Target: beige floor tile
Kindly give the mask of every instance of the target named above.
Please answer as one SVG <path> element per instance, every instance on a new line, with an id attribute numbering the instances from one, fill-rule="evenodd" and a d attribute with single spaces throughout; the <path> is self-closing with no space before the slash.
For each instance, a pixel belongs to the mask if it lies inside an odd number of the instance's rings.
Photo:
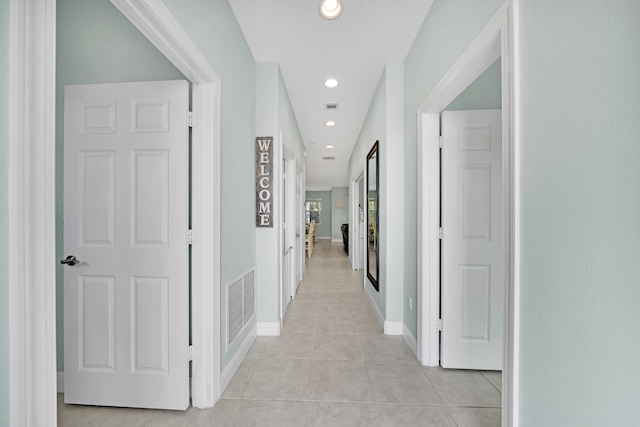
<path id="1" fill-rule="evenodd" d="M 496 389 L 480 372 L 471 370 L 462 370 L 422 367 L 423 371 L 435 389 L 445 405 L 458 406 L 501 407 L 501 395 Z"/>
<path id="2" fill-rule="evenodd" d="M 362 333 L 358 335 L 365 360 L 392 361 L 412 361 L 417 362 L 416 357 L 406 344 L 401 336 L 391 336 L 379 334 L 374 334 Z"/>
<path id="3" fill-rule="evenodd" d="M 260 364 L 260 359 L 245 358 L 245 359 L 239 368 L 238 368 L 233 377 L 224 391 L 222 397 L 227 398 L 241 398 L 256 368 Z"/>
<path id="4" fill-rule="evenodd" d="M 339 361 L 313 360 L 311 370 L 308 396 L 309 400 L 319 400 L 339 402 L 373 402 L 373 396 L 366 369 L 362 361 Z"/>
<path id="5" fill-rule="evenodd" d="M 373 391 L 375 401 L 379 403 L 392 403 L 422 405 L 441 405 L 442 403 L 436 392 L 423 373 L 420 365 L 416 362 L 389 362 L 367 361 L 365 363 Z"/>
<path id="6" fill-rule="evenodd" d="M 240 400 L 226 399 L 222 399 L 215 407 L 209 417 L 211 422 L 206 426 L 227 427 L 299 427 L 304 425 L 305 413 L 305 402 L 281 401 Z"/>
<path id="7" fill-rule="evenodd" d="M 356 325 L 352 316 L 350 315 L 340 315 L 322 314 L 317 316 L 316 321 L 316 326 L 315 333 L 334 333 L 353 334 L 357 333 Z"/>
<path id="8" fill-rule="evenodd" d="M 444 407 L 432 406 L 398 405 L 375 405 L 381 427 L 415 426 L 428 427 L 457 427 L 449 412 L 449 408 Z"/>
<path id="9" fill-rule="evenodd" d="M 275 337 L 258 337 L 247 354 L 247 358 L 278 359 L 308 359 L 312 357 L 313 351 L 313 346 L 314 334 L 308 333 L 291 333 L 282 335 Z"/>
<path id="10" fill-rule="evenodd" d="M 485 376 L 486 379 L 491 382 L 494 387 L 501 393 L 502 393 L 502 372 L 500 371 L 481 371 L 482 375 Z"/>
<path id="11" fill-rule="evenodd" d="M 246 399 L 261 399 L 265 400 L 269 399 L 284 400 L 306 400 L 307 392 L 309 386 L 310 364 L 310 360 L 296 359 L 292 360 L 284 359 L 262 359 L 256 368 L 244 392 L 242 397 Z"/>
<path id="12" fill-rule="evenodd" d="M 281 332 L 284 333 L 314 333 L 316 326 L 316 315 L 312 314 L 306 314 L 292 313 L 290 312 L 286 314 L 284 321 L 284 327 Z"/>
<path id="13" fill-rule="evenodd" d="M 154 421 L 151 427 L 206 427 L 220 424 L 212 424 L 212 419 L 215 417 L 213 408 L 202 409 L 190 408 L 185 411 L 164 411 L 163 414 Z"/>
<path id="14" fill-rule="evenodd" d="M 137 427 L 150 426 L 162 416 L 164 410 L 155 410 L 131 408 L 98 407 L 84 418 L 79 426 L 86 427 Z"/>
<path id="15" fill-rule="evenodd" d="M 370 427 L 379 426 L 375 405 L 368 404 L 346 403 L 320 402 L 307 402 L 306 421 L 305 427 Z"/>
<path id="16" fill-rule="evenodd" d="M 297 293 L 296 294 L 294 301 L 295 302 L 313 301 L 317 300 L 318 294 L 318 292 L 307 291 L 306 292 L 304 287 L 300 286 Z"/>
<path id="17" fill-rule="evenodd" d="M 455 408 L 450 408 L 451 414 L 458 427 L 501 427 L 501 410 L 497 408 L 466 408 L 459 407 Z"/>
<path id="18" fill-rule="evenodd" d="M 322 334 L 318 333 L 315 335 L 313 359 L 334 360 L 363 360 L 362 352 L 356 334 Z"/>

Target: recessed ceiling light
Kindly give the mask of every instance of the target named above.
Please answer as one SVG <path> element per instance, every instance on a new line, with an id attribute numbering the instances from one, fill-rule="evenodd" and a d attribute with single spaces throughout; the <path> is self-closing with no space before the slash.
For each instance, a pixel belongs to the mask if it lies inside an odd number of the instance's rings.
<path id="1" fill-rule="evenodd" d="M 336 123 L 333 121 L 328 121 L 324 124 L 327 124 L 325 125 L 331 127 L 335 126 Z"/>
<path id="2" fill-rule="evenodd" d="M 335 19 L 341 15 L 342 11 L 342 6 L 338 0 L 321 0 L 319 7 L 319 11 L 322 17 L 326 19 L 331 20 Z"/>
<path id="3" fill-rule="evenodd" d="M 327 149 L 331 149 L 335 147 L 333 146 L 335 145 L 329 144 L 325 146 Z"/>
<path id="4" fill-rule="evenodd" d="M 338 82 L 335 78 L 330 78 L 326 80 L 324 84 L 326 88 L 333 88 L 337 87 L 339 83 Z"/>

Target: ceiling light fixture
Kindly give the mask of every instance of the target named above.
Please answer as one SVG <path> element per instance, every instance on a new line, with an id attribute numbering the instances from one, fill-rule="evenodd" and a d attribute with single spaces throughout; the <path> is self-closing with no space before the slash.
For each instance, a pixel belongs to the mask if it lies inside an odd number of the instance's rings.
<path id="1" fill-rule="evenodd" d="M 333 121 L 328 121 L 324 124 L 327 124 L 325 125 L 331 127 L 335 126 L 336 123 Z"/>
<path id="2" fill-rule="evenodd" d="M 331 149 L 335 147 L 333 146 L 335 145 L 329 144 L 325 146 L 327 149 Z"/>
<path id="3" fill-rule="evenodd" d="M 339 82 L 334 78 L 328 78 L 324 83 L 325 87 L 330 88 L 334 88 L 338 86 Z"/>
<path id="4" fill-rule="evenodd" d="M 342 12 L 342 6 L 338 0 L 322 0 L 319 5 L 319 11 L 322 17 L 326 19 L 331 20 L 338 18 Z"/>

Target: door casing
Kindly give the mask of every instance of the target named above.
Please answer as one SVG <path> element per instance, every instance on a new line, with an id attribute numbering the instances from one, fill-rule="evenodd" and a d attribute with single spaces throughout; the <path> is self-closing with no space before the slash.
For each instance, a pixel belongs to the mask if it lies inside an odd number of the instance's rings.
<path id="1" fill-rule="evenodd" d="M 500 57 L 502 58 L 502 89 L 503 181 L 505 255 L 504 346 L 502 426 L 518 426 L 518 395 L 517 352 L 519 339 L 517 325 L 519 315 L 516 295 L 519 287 L 516 274 L 519 243 L 517 233 L 517 190 L 518 166 L 515 154 L 517 149 L 515 135 L 516 101 L 514 62 L 514 10 L 511 1 L 507 0 L 420 105 L 417 112 L 418 136 L 418 219 L 418 307 L 417 356 L 424 366 L 438 366 L 440 350 L 438 325 L 440 313 L 440 266 L 438 228 L 440 223 L 439 194 L 440 165 L 438 151 L 438 138 L 440 134 L 440 112 L 491 65 Z"/>
<path id="2" fill-rule="evenodd" d="M 12 373 L 9 384 L 11 426 L 33 425 L 56 426 L 56 388 L 55 213 L 55 122 L 56 0 L 10 0 L 9 147 L 9 295 L 10 343 L 9 366 Z M 220 396 L 220 296 L 219 292 L 220 202 L 220 78 L 202 53 L 162 2 L 147 0 L 112 0 L 113 4 L 177 67 L 192 84 L 192 111 L 199 120 L 193 131 L 193 179 L 192 183 L 194 243 L 192 253 L 192 314 L 194 354 L 192 377 L 192 403 L 196 408 L 212 407 Z"/>

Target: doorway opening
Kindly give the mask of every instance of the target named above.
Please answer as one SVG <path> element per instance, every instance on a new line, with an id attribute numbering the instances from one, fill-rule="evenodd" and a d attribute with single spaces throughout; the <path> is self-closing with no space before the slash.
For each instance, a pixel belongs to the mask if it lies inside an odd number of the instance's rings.
<path id="1" fill-rule="evenodd" d="M 55 229 L 49 225 L 55 223 L 55 204 L 53 187 L 55 183 L 54 157 L 55 87 L 55 1 L 44 7 L 27 6 L 28 1 L 16 1 L 11 3 L 11 90 L 9 103 L 13 112 L 10 143 L 11 163 L 15 165 L 10 172 L 10 247 L 17 249 L 10 254 L 10 318 L 13 326 L 10 332 L 10 369 L 27 375 L 12 377 L 10 411 L 14 424 L 55 424 L 56 391 L 55 282 Z M 219 129 L 220 79 L 204 56 L 162 2 L 149 3 L 136 0 L 112 0 L 114 4 L 192 84 L 193 98 L 192 110 L 201 121 L 193 130 L 193 179 L 192 183 L 194 244 L 192 250 L 193 309 L 192 316 L 194 352 L 192 370 L 192 405 L 196 407 L 212 407 L 220 395 L 220 296 L 219 292 L 220 202 L 220 138 Z M 25 364 L 28 355 L 32 368 L 28 370 Z"/>
<path id="2" fill-rule="evenodd" d="M 501 57 L 502 141 L 502 186 L 504 225 L 504 272 L 503 387 L 503 426 L 512 425 L 515 419 L 517 382 L 514 366 L 517 335 L 514 326 L 517 316 L 514 296 L 517 285 L 515 275 L 515 251 L 517 247 L 515 232 L 515 181 L 517 176 L 514 170 L 514 99 L 512 33 L 512 12 L 510 2 L 506 2 L 425 99 L 418 109 L 419 161 L 419 180 L 418 295 L 418 356 L 424 366 L 436 366 L 440 364 L 440 239 L 440 159 L 439 155 L 440 113 L 496 60 Z"/>

